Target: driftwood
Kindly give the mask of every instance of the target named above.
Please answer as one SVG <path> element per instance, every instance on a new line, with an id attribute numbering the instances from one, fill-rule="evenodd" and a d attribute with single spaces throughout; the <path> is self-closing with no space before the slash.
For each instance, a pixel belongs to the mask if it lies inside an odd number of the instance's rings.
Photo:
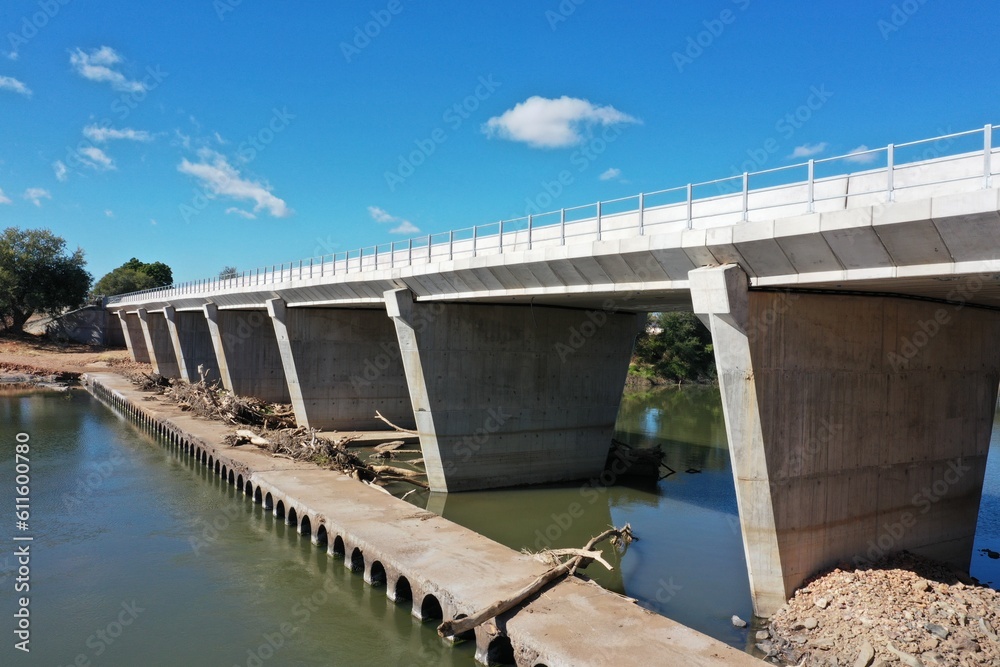
<path id="1" fill-rule="evenodd" d="M 582 550 L 557 550 L 566 554 L 574 554 L 572 558 L 548 570 L 526 586 L 509 597 L 497 601 L 480 611 L 470 616 L 443 622 L 436 630 L 441 637 L 454 637 L 474 629 L 480 625 L 520 604 L 543 589 L 550 583 L 566 575 L 575 574 L 576 569 L 598 559 L 593 556 L 595 546 L 601 542 L 610 539 L 613 545 L 620 548 L 626 548 L 634 538 L 630 525 L 626 524 L 622 529 L 612 528 L 591 539 Z M 600 562 L 610 569 L 614 569 L 601 557 Z"/>
<path id="2" fill-rule="evenodd" d="M 413 435 L 420 435 L 417 431 L 400 427 L 394 424 L 383 416 L 380 412 L 376 410 L 375 414 L 375 418 L 379 419 L 396 431 Z"/>

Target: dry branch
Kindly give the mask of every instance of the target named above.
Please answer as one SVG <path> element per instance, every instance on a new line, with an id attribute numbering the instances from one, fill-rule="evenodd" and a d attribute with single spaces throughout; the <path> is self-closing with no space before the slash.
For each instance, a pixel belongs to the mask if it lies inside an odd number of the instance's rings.
<path id="1" fill-rule="evenodd" d="M 497 601 L 477 613 L 467 617 L 443 622 L 438 628 L 438 634 L 442 637 L 457 636 L 474 629 L 483 623 L 513 608 L 540 591 L 550 583 L 568 574 L 572 575 L 585 561 L 589 563 L 594 557 L 590 556 L 597 544 L 608 539 L 616 548 L 624 548 L 634 540 L 630 525 L 626 524 L 622 529 L 612 528 L 591 539 L 582 550 L 559 550 L 577 553 L 572 558 L 548 570 L 526 586 L 509 597 Z M 610 570 L 611 566 L 601 559 Z"/>
<path id="2" fill-rule="evenodd" d="M 405 433 L 413 435 L 419 435 L 418 431 L 403 428 L 398 426 L 394 424 L 383 416 L 379 411 L 376 411 L 375 416 L 378 419 L 382 421 L 395 430 L 399 432 Z"/>

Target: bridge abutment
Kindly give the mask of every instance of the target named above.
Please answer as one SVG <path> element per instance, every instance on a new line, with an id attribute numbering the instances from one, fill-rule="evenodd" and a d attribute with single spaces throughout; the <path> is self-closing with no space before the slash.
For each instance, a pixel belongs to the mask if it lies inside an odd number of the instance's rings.
<path id="1" fill-rule="evenodd" d="M 161 312 L 148 312 L 144 309 L 139 309 L 137 312 L 150 362 L 154 372 L 164 377 L 171 378 L 180 377 L 180 371 L 165 314 Z"/>
<path id="2" fill-rule="evenodd" d="M 136 312 L 127 312 L 121 309 L 118 314 L 127 348 L 133 361 L 139 363 L 150 363 L 150 357 L 146 345 L 141 323 Z"/>
<path id="3" fill-rule="evenodd" d="M 634 341 L 643 320 L 637 314 L 559 308 L 487 304 L 415 303 L 409 289 L 386 291 L 387 309 L 395 324 L 412 405 L 431 488 L 435 491 L 460 491 L 581 479 L 601 473 L 608 453 Z"/>
<path id="4" fill-rule="evenodd" d="M 273 299 L 268 302 L 268 312 L 272 320 L 293 407 L 298 424 L 320 429 L 357 430 L 386 429 L 385 424 L 374 417 L 376 411 L 403 428 L 415 425 L 394 326 L 382 309 L 287 308 L 283 299 Z"/>
<path id="5" fill-rule="evenodd" d="M 225 388 L 234 394 L 255 397 L 265 401 L 288 403 L 290 399 L 279 349 L 274 330 L 267 312 L 263 310 L 219 310 L 215 303 L 207 303 L 203 308 L 216 359 L 219 375 Z"/>
<path id="6" fill-rule="evenodd" d="M 969 567 L 1000 376 L 1000 314 L 992 311 L 898 297 L 749 291 L 746 274 L 736 265 L 690 271 L 693 307 L 712 332 L 755 613 L 771 616 L 812 573 L 840 562 L 864 564 L 903 549 L 944 560 L 964 569 Z"/>

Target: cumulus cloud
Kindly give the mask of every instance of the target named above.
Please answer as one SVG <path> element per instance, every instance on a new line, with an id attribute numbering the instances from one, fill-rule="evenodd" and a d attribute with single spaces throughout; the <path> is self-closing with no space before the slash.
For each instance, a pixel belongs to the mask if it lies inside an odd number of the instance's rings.
<path id="1" fill-rule="evenodd" d="M 152 141 L 153 137 L 148 131 L 125 128 L 120 129 L 101 127 L 92 124 L 83 128 L 83 135 L 92 141 L 99 143 L 104 143 L 110 140 L 128 140 L 142 142 L 147 142 Z"/>
<path id="2" fill-rule="evenodd" d="M 4 193 L 1 187 L 0 190 L 0 204 L 12 204 L 12 202 Z"/>
<path id="3" fill-rule="evenodd" d="M 75 49 L 70 55 L 70 62 L 76 72 L 86 79 L 97 82 L 107 82 L 116 90 L 127 92 L 140 92 L 145 89 L 142 83 L 128 79 L 119 71 L 113 67 L 124 60 L 113 48 L 106 46 L 86 52 L 79 48 Z"/>
<path id="4" fill-rule="evenodd" d="M 28 188 L 23 195 L 24 199 L 28 200 L 36 206 L 41 207 L 41 199 L 51 199 L 51 194 L 46 190 L 42 188 Z"/>
<path id="5" fill-rule="evenodd" d="M 6 76 L 0 76 L 0 90 L 8 90 L 29 97 L 32 95 L 32 91 L 21 81 L 12 77 Z"/>
<path id="6" fill-rule="evenodd" d="M 617 168 L 610 168 L 599 175 L 599 180 L 606 181 L 618 179 L 621 175 L 621 170 Z"/>
<path id="7" fill-rule="evenodd" d="M 867 145 L 863 144 L 849 151 L 849 155 L 845 159 L 850 162 L 862 164 L 867 164 L 875 162 L 878 158 L 878 154 L 873 152 L 868 154 L 869 148 Z"/>
<path id="8" fill-rule="evenodd" d="M 256 215 L 253 213 L 237 207 L 230 207 L 225 210 L 226 215 L 237 215 L 246 219 L 256 219 Z"/>
<path id="9" fill-rule="evenodd" d="M 114 212 L 110 209 L 105 209 L 104 214 L 109 218 L 114 218 L 115 216 Z"/>
<path id="10" fill-rule="evenodd" d="M 381 208 L 376 206 L 369 206 L 368 211 L 373 220 L 379 223 L 397 223 L 395 227 L 389 230 L 392 234 L 412 234 L 419 233 L 420 229 L 408 220 L 393 215 Z"/>
<path id="11" fill-rule="evenodd" d="M 53 167 L 56 179 L 61 182 L 65 182 L 67 180 L 67 176 L 68 170 L 65 164 L 60 160 L 58 160 L 53 163 Z"/>
<path id="12" fill-rule="evenodd" d="M 639 120 L 610 106 L 597 106 L 586 100 L 564 96 L 554 100 L 534 95 L 498 116 L 490 118 L 481 128 L 490 139 L 495 137 L 525 143 L 534 148 L 560 148 L 580 144 L 584 138 L 582 131 L 595 125 L 608 126 L 640 122 Z"/>
<path id="13" fill-rule="evenodd" d="M 274 217 L 286 217 L 292 214 L 285 201 L 277 197 L 272 193 L 269 185 L 242 177 L 239 171 L 233 167 L 223 155 L 209 149 L 202 149 L 198 151 L 199 162 L 192 162 L 185 158 L 178 167 L 178 171 L 196 177 L 205 188 L 209 196 L 219 196 L 254 202 L 253 212 L 264 210 Z"/>
<path id="14" fill-rule="evenodd" d="M 828 144 L 826 141 L 814 144 L 804 144 L 795 148 L 789 158 L 808 158 L 819 154 L 826 150 Z"/>
<path id="15" fill-rule="evenodd" d="M 78 149 L 78 154 L 82 157 L 80 159 L 83 164 L 98 171 L 104 171 L 116 169 L 113 159 L 108 156 L 104 151 L 99 148 L 91 146 Z"/>

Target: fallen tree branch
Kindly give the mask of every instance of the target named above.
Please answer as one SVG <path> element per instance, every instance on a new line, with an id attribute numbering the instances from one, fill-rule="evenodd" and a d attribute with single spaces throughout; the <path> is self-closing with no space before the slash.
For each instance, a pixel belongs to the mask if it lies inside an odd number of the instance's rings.
<path id="1" fill-rule="evenodd" d="M 396 431 L 413 435 L 419 435 L 418 431 L 403 428 L 396 425 L 391 422 L 383 416 L 380 412 L 376 410 L 375 414 L 375 418 L 379 419 L 392 428 Z"/>
<path id="2" fill-rule="evenodd" d="M 572 576 L 585 560 L 589 562 L 593 557 L 589 555 L 597 544 L 609 538 L 615 547 L 624 548 L 634 539 L 630 525 L 626 524 L 622 529 L 612 528 L 591 539 L 582 550 L 565 550 L 588 555 L 575 555 L 569 560 L 548 570 L 526 586 L 509 597 L 497 601 L 480 611 L 470 616 L 441 623 L 437 630 L 440 637 L 451 637 L 460 635 L 474 629 L 483 623 L 513 608 L 544 588 L 550 583 L 568 574 Z M 610 565 L 604 564 L 610 569 Z"/>

